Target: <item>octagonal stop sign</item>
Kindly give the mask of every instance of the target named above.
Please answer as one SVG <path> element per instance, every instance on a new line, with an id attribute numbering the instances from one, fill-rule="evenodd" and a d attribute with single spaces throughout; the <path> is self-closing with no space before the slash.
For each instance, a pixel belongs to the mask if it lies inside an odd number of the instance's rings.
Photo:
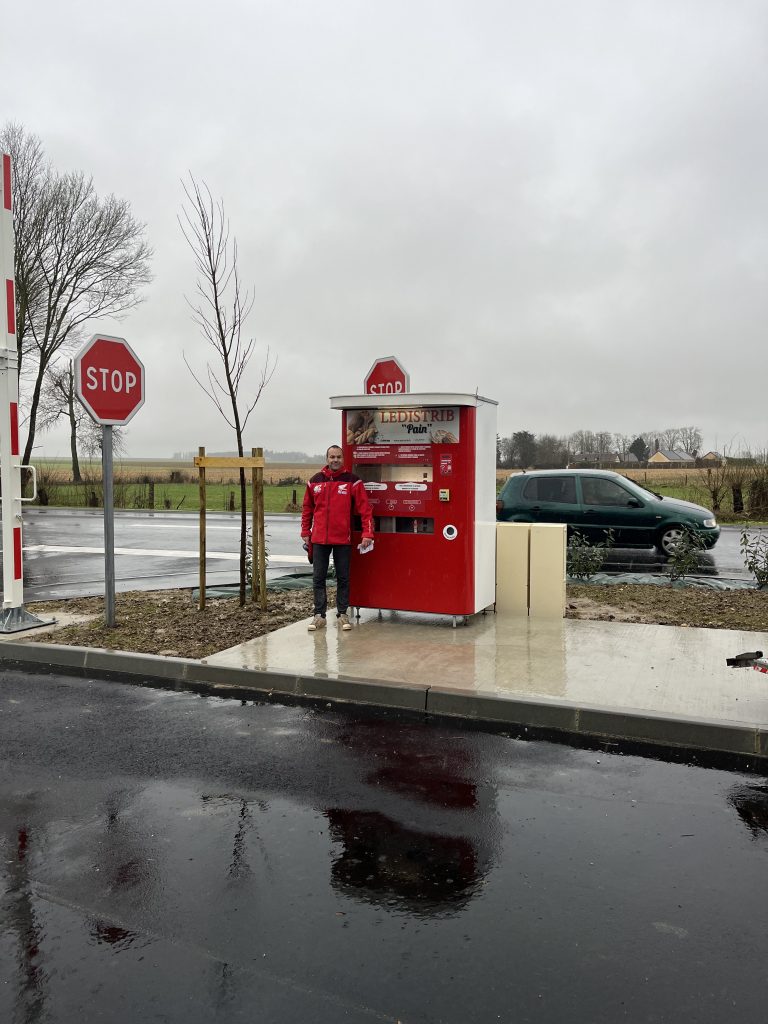
<path id="1" fill-rule="evenodd" d="M 106 426 L 126 424 L 144 403 L 144 366 L 125 339 L 95 334 L 77 354 L 73 361 L 75 392 L 80 402 L 96 422 Z"/>
<path id="2" fill-rule="evenodd" d="M 401 394 L 409 392 L 409 376 L 396 358 L 392 356 L 376 360 L 366 376 L 364 384 L 366 394 Z"/>

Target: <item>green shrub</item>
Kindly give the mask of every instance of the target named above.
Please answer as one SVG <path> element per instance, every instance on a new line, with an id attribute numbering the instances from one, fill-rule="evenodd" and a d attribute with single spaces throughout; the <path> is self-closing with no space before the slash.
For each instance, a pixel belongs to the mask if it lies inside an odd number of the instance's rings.
<path id="1" fill-rule="evenodd" d="M 250 587 L 252 583 L 254 568 L 254 558 L 252 529 L 249 527 L 247 531 L 246 540 L 246 553 L 245 557 L 246 579 L 246 586 Z M 269 568 L 269 533 L 265 532 L 264 539 L 264 546 L 265 566 Z"/>
<path id="2" fill-rule="evenodd" d="M 567 545 L 567 558 L 566 562 L 568 575 L 577 579 L 588 580 L 601 569 L 606 559 L 608 550 L 613 546 L 614 540 L 612 531 L 607 531 L 606 538 L 603 543 L 593 545 L 577 530 L 573 530 Z"/>
<path id="3" fill-rule="evenodd" d="M 667 565 L 670 578 L 670 585 L 676 581 L 694 573 L 699 567 L 701 553 L 706 550 L 703 539 L 691 529 L 686 527 L 683 531 L 682 535 L 668 559 Z"/>
<path id="4" fill-rule="evenodd" d="M 745 528 L 741 531 L 740 542 L 740 547 L 745 566 L 754 576 L 759 588 L 768 585 L 768 537 L 761 528 L 754 532 Z"/>

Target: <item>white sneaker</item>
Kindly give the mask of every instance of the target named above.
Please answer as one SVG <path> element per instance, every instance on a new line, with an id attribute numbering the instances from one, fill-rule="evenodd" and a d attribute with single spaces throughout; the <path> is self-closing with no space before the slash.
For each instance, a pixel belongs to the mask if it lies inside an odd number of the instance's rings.
<path id="1" fill-rule="evenodd" d="M 347 631 L 351 630 L 352 626 L 346 614 L 338 615 L 338 624 L 342 630 Z"/>
<path id="2" fill-rule="evenodd" d="M 324 616 L 319 615 L 315 615 L 313 619 L 308 626 L 308 631 L 315 631 L 319 629 L 325 628 L 326 624 L 326 620 Z"/>

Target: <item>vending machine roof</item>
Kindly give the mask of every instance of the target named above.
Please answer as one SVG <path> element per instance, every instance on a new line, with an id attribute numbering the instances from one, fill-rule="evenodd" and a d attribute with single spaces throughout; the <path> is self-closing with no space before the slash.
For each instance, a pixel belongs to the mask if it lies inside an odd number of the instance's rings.
<path id="1" fill-rule="evenodd" d="M 476 407 L 482 404 L 498 405 L 497 401 L 474 394 L 438 393 L 424 393 L 407 392 L 396 394 L 372 394 L 333 396 L 330 399 L 331 409 L 378 408 L 412 406 L 469 406 Z"/>

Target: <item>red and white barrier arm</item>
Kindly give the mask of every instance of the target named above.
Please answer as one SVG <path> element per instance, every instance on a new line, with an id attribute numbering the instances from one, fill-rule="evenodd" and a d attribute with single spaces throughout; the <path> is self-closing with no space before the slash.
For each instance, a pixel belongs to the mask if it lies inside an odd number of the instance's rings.
<path id="1" fill-rule="evenodd" d="M 18 400 L 18 362 L 16 329 L 14 240 L 12 190 L 12 162 L 9 154 L 0 154 L 0 283 L 2 287 L 2 305 L 0 309 L 0 468 L 3 568 L 3 606 L 0 615 L 0 632 L 16 631 L 42 624 L 40 620 L 26 612 L 23 607 L 22 524 L 22 506 Z"/>

